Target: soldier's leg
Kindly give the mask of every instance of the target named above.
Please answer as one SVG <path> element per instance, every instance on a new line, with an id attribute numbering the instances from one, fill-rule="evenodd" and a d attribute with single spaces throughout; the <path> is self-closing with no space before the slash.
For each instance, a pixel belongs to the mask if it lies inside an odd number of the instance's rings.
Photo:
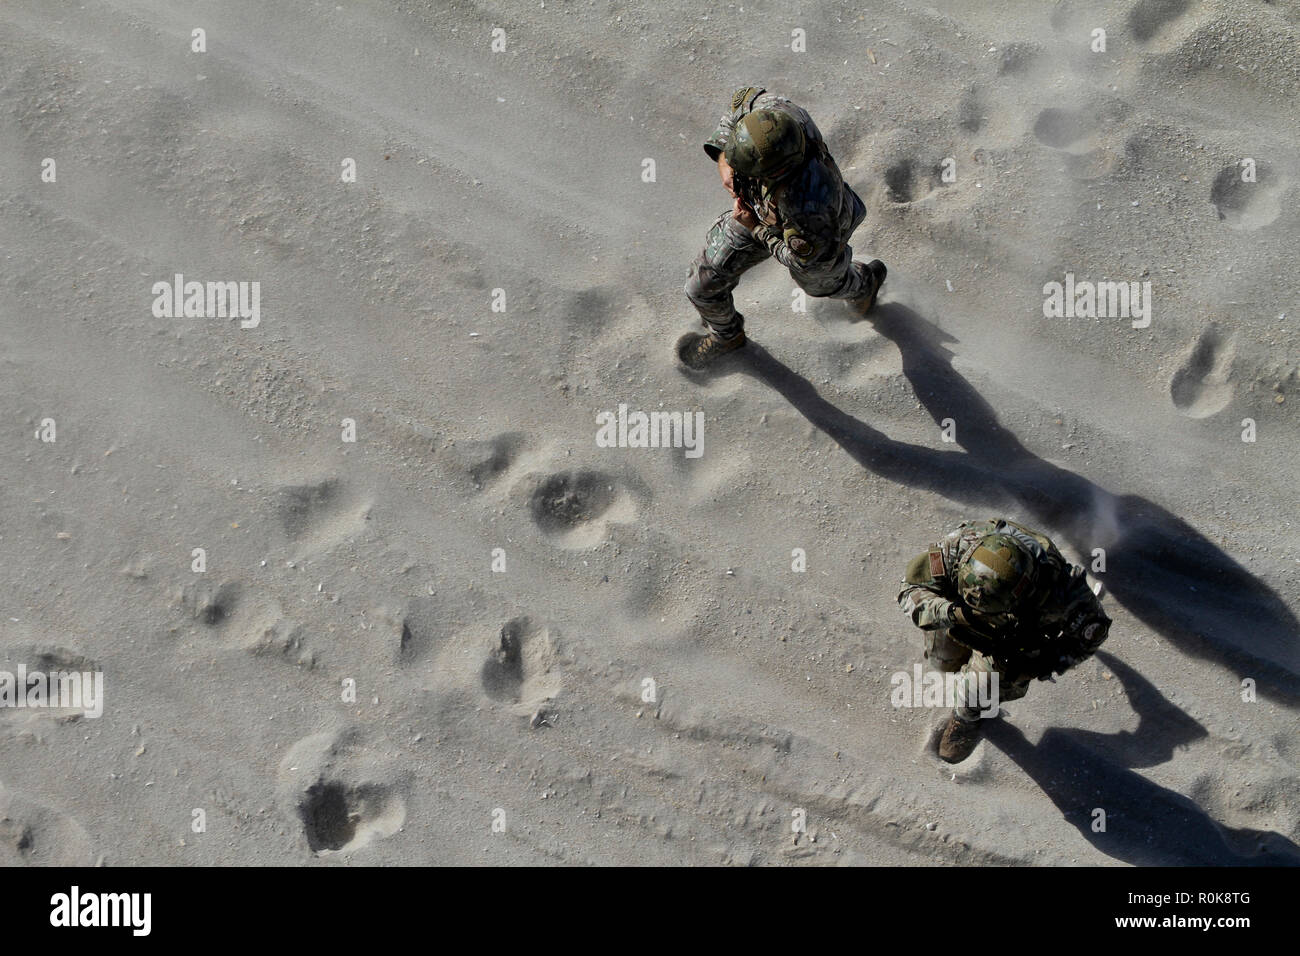
<path id="1" fill-rule="evenodd" d="M 972 653 L 971 649 L 952 639 L 946 627 L 924 631 L 924 658 L 942 673 L 957 673 L 969 659 Z"/>
<path id="2" fill-rule="evenodd" d="M 1001 704 L 1024 696 L 1028 689 L 1028 681 L 1008 680 L 1006 672 L 999 669 L 994 661 L 982 653 L 974 652 L 961 671 L 961 681 L 956 688 L 956 705 L 940 739 L 938 749 L 940 758 L 950 763 L 960 763 L 971 755 L 982 736 L 981 716 L 995 717 Z M 995 686 L 992 679 L 995 674 L 998 679 Z"/>
<path id="3" fill-rule="evenodd" d="M 791 270 L 792 277 L 808 294 L 819 297 L 874 300 L 887 271 L 883 263 L 878 260 L 864 263 L 853 259 L 853 251 L 847 240 L 866 217 L 865 205 L 856 193 L 846 187 L 851 201 L 847 227 L 843 233 L 845 244 L 835 256 L 811 265 L 806 270 Z"/>
<path id="4" fill-rule="evenodd" d="M 856 192 L 846 184 L 845 189 L 851 200 L 850 225 L 845 233 L 846 239 L 851 238 L 852 234 L 865 219 L 866 213 L 865 203 Z"/>
<path id="5" fill-rule="evenodd" d="M 791 269 L 791 275 L 799 286 L 811 296 L 846 299 L 864 299 L 872 297 L 878 289 L 878 279 L 883 283 L 883 276 L 867 264 L 853 260 L 851 247 L 845 245 L 835 258 L 810 265 L 807 269 Z M 883 262 L 879 268 L 883 271 Z"/>
<path id="6" fill-rule="evenodd" d="M 743 317 L 735 309 L 732 293 L 744 272 L 771 256 L 769 250 L 746 229 L 734 222 L 730 209 L 714 222 L 707 235 L 705 246 L 692 265 L 685 289 L 686 294 L 712 332 L 722 339 L 731 339 L 743 331 Z"/>
<path id="7" fill-rule="evenodd" d="M 962 668 L 962 681 L 957 688 L 957 701 L 952 715 L 958 720 L 968 723 L 978 721 L 982 713 L 988 711 L 995 713 L 1000 704 L 1019 699 L 1028 694 L 1029 680 L 1015 679 L 986 655 L 976 651 Z M 997 678 L 996 685 L 992 679 L 995 674 Z"/>

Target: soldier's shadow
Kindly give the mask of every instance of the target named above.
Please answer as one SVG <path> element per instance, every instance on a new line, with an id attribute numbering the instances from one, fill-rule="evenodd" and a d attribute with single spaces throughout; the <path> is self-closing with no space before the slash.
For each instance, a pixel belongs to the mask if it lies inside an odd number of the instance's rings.
<path id="1" fill-rule="evenodd" d="M 1221 826 L 1187 797 L 1152 782 L 1130 768 L 1153 766 L 1170 759 L 1176 749 L 1206 735 L 1203 727 L 1168 701 L 1147 680 L 1114 656 L 1099 651 L 1099 656 L 1121 682 L 1139 719 L 1137 729 L 1113 735 L 1075 729 L 1049 728 L 1034 746 L 1021 731 L 1004 719 L 992 720 L 985 732 L 986 740 L 1004 752 L 1045 792 L 1068 822 L 1101 853 L 1134 865 L 1300 865 L 1300 846 L 1275 832 Z"/>
<path id="2" fill-rule="evenodd" d="M 904 371 L 920 401 L 937 424 L 946 418 L 956 418 L 959 450 L 938 449 L 897 441 L 832 405 L 806 380 L 754 343 L 735 355 L 738 369 L 772 387 L 866 468 L 893 481 L 1036 524 L 1068 541 L 1080 554 L 1090 555 L 1094 547 L 1106 548 L 1105 583 L 1111 595 L 1140 620 L 1188 653 L 1217 663 L 1239 677 L 1255 679 L 1259 693 L 1292 708 L 1300 707 L 1300 625 L 1291 611 L 1273 591 L 1180 518 L 1142 496 L 1113 494 L 1085 478 L 1035 456 L 998 420 L 991 406 L 952 365 L 951 337 L 908 307 L 893 303 L 878 306 L 867 319 L 900 348 Z M 1223 688 L 1237 700 L 1234 686 Z"/>

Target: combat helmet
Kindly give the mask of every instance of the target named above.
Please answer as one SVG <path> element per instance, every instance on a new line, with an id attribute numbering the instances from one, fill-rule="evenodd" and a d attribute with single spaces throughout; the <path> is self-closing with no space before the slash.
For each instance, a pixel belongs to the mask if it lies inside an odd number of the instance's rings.
<path id="1" fill-rule="evenodd" d="M 726 162 L 739 174 L 758 179 L 775 180 L 781 178 L 801 165 L 805 156 L 805 136 L 802 127 L 794 117 L 783 111 L 761 109 L 749 112 L 738 121 L 725 150 Z"/>
<path id="2" fill-rule="evenodd" d="M 1009 611 L 1030 592 L 1035 574 L 1035 564 L 1027 549 L 1010 534 L 995 533 L 983 537 L 977 546 L 959 567 L 957 577 L 959 595 L 964 603 L 973 610 L 990 614 L 999 614 Z"/>

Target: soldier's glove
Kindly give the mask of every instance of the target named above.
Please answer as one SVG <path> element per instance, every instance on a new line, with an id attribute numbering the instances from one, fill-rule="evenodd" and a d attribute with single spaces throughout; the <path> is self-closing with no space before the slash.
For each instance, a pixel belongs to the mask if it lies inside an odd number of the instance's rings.
<path id="1" fill-rule="evenodd" d="M 962 630 L 987 637 L 992 636 L 991 629 L 984 627 L 978 616 L 954 602 L 949 605 L 948 612 L 950 623 L 954 626 Z"/>
<path id="2" fill-rule="evenodd" d="M 949 616 L 952 623 L 987 636 L 995 636 L 1014 627 L 1016 622 L 1010 614 L 985 614 L 959 606 L 955 602 L 949 605 Z"/>
<path id="3" fill-rule="evenodd" d="M 975 651 L 990 655 L 995 654 L 1000 640 L 996 632 L 985 626 L 980 616 L 954 603 L 949 608 L 949 618 L 951 623 L 950 636 L 957 641 Z"/>
<path id="4" fill-rule="evenodd" d="M 1018 622 L 1014 615 L 1008 613 L 992 614 L 975 611 L 972 616 L 986 631 L 998 634 L 1015 630 L 1018 626 Z"/>

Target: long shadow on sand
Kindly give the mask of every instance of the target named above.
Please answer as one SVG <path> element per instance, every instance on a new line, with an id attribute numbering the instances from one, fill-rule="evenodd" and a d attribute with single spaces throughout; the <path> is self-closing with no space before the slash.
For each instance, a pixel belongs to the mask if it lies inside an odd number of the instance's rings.
<path id="1" fill-rule="evenodd" d="M 1005 753 L 1044 791 L 1071 825 L 1101 853 L 1134 865 L 1300 865 L 1300 846 L 1275 832 L 1221 826 L 1185 796 L 1154 783 L 1129 768 L 1153 766 L 1171 759 L 1175 749 L 1206 735 L 1199 724 L 1161 696 L 1153 685 L 1111 654 L 1097 654 L 1119 679 L 1140 719 L 1135 731 L 1109 735 L 1075 729 L 1049 728 L 1034 746 L 1018 728 L 1002 719 L 990 721 L 985 738 Z M 1093 832 L 1094 810 L 1105 810 L 1105 832 Z"/>
<path id="2" fill-rule="evenodd" d="M 1137 495 L 1117 495 L 1076 474 L 1035 456 L 999 423 L 989 403 L 952 367 L 951 337 L 906 306 L 887 303 L 867 317 L 881 334 L 899 345 L 904 372 L 932 419 L 956 418 L 959 450 L 938 450 L 894 440 L 832 405 L 810 383 L 753 342 L 735 356 L 734 367 L 772 387 L 866 468 L 893 481 L 997 512 L 1017 503 L 1026 522 L 1063 537 L 1083 556 L 1100 546 L 1106 549 L 1105 583 L 1111 595 L 1139 619 L 1189 654 L 1214 662 L 1240 678 L 1253 677 L 1260 694 L 1294 709 L 1300 705 L 1300 622 L 1275 593 L 1178 516 Z M 1214 692 L 1226 694 L 1229 704 L 1241 701 L 1235 681 L 1225 681 Z"/>

